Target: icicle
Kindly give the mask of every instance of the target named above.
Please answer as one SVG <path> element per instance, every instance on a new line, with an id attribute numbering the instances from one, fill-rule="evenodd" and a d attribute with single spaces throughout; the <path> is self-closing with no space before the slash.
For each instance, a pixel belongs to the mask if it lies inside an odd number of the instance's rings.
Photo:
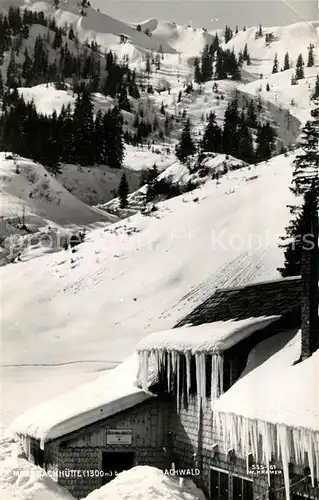
<path id="1" fill-rule="evenodd" d="M 212 356 L 211 387 L 212 411 L 214 407 L 214 400 L 218 398 L 223 392 L 223 358 L 220 354 L 213 353 Z"/>
<path id="2" fill-rule="evenodd" d="M 212 361 L 211 380 L 211 391 L 212 407 L 213 410 L 213 402 L 217 399 L 218 395 L 218 382 L 217 384 L 218 376 L 217 358 L 216 354 L 212 354 Z"/>
<path id="3" fill-rule="evenodd" d="M 273 424 L 268 422 L 250 419 L 237 415 L 220 412 L 214 410 L 213 415 L 213 422 L 214 430 L 222 439 L 223 453 L 227 453 L 232 448 L 240 455 L 246 455 L 247 465 L 248 468 L 248 453 L 252 453 L 256 461 L 262 461 L 269 467 L 273 454 L 282 463 L 285 487 L 286 491 L 286 500 L 290 499 L 289 462 L 292 461 L 301 466 L 305 464 L 305 454 L 307 453 L 312 483 L 314 487 L 314 480 L 319 474 L 319 433 L 310 429 L 294 428 L 289 427 L 283 424 Z M 260 442 L 262 446 L 260 455 L 258 447 Z M 270 472 L 268 469 L 268 480 L 270 480 Z"/>
<path id="4" fill-rule="evenodd" d="M 168 388 L 168 392 L 170 392 L 171 388 L 171 354 L 169 350 L 167 353 L 167 378 Z"/>
<path id="5" fill-rule="evenodd" d="M 157 348 L 154 353 L 155 361 L 155 372 L 157 377 L 160 371 L 160 352 Z"/>
<path id="6" fill-rule="evenodd" d="M 181 355 L 178 351 L 177 356 L 177 366 L 176 364 L 177 372 L 177 411 L 179 414 L 180 406 L 180 367 Z"/>
<path id="7" fill-rule="evenodd" d="M 148 370 L 149 352 L 145 350 L 140 353 L 141 359 L 141 368 L 142 374 L 141 372 L 142 382 L 142 386 L 143 390 L 148 390 Z"/>
<path id="8" fill-rule="evenodd" d="M 219 382 L 220 395 L 223 394 L 223 357 L 222 355 L 217 355 L 218 364 L 218 368 Z"/>
<path id="9" fill-rule="evenodd" d="M 270 468 L 271 454 L 272 444 L 271 437 L 271 433 L 270 429 L 272 425 L 267 422 L 263 422 L 258 421 L 259 427 L 259 433 L 261 434 L 262 438 L 263 448 L 262 446 L 263 458 L 262 456 L 263 462 L 267 465 L 267 469 L 268 483 L 270 486 Z"/>
<path id="10" fill-rule="evenodd" d="M 190 391 L 191 385 L 191 355 L 190 351 L 187 351 L 185 356 L 186 360 L 186 377 L 187 395 L 187 403 L 189 400 Z"/>
<path id="11" fill-rule="evenodd" d="M 198 353 L 195 353 L 196 373 L 197 391 L 198 412 L 198 424 L 200 424 L 201 406 L 202 382 L 201 378 L 200 365 L 200 353 L 196 352 Z"/>
<path id="12" fill-rule="evenodd" d="M 280 447 L 281 457 L 282 462 L 283 466 L 284 481 L 286 493 L 286 500 L 290 500 L 290 492 L 289 469 L 288 467 L 289 459 L 288 444 L 287 427 L 284 425 L 278 425 L 278 438 Z"/>
<path id="13" fill-rule="evenodd" d="M 206 357 L 205 353 L 200 353 L 199 356 L 199 366 L 200 386 L 200 390 L 201 402 L 203 409 L 205 408 L 206 400 Z"/>
<path id="14" fill-rule="evenodd" d="M 177 351 L 172 350 L 174 351 L 171 352 L 172 368 L 172 372 L 175 376 L 176 375 L 177 365 L 176 367 L 177 363 Z"/>
<path id="15" fill-rule="evenodd" d="M 314 473 L 315 469 L 314 460 L 314 448 L 311 434 L 308 430 L 306 437 L 306 443 L 308 459 L 311 477 L 312 485 L 314 488 Z"/>

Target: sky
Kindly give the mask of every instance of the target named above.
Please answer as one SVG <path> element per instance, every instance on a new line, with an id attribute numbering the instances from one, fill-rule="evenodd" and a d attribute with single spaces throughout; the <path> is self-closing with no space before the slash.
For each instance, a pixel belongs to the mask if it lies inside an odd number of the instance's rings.
<path id="1" fill-rule="evenodd" d="M 237 24 L 241 29 L 244 25 L 253 26 L 260 24 L 267 26 L 285 25 L 300 21 L 318 19 L 318 0 L 289 0 L 285 1 L 281 0 L 155 0 L 91 0 L 91 4 L 105 13 L 128 22 L 138 22 L 153 17 L 170 21 L 174 21 L 180 24 L 190 24 L 194 27 L 204 27 L 211 30 L 223 28 L 227 24 L 234 28 Z"/>

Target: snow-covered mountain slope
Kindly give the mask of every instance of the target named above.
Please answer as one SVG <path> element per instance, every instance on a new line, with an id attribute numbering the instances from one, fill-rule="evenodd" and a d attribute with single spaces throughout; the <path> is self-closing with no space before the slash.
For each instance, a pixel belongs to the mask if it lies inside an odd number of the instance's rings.
<path id="1" fill-rule="evenodd" d="M 142 30 L 147 30 L 159 39 L 164 41 L 179 52 L 184 54 L 192 52 L 199 54 L 206 44 L 210 45 L 213 40 L 213 35 L 202 29 L 194 28 L 190 26 L 182 26 L 172 22 L 152 18 L 140 23 Z"/>
<path id="2" fill-rule="evenodd" d="M 263 29 L 263 37 L 255 39 L 256 27 L 250 27 L 245 31 L 241 31 L 230 40 L 225 46 L 231 50 L 234 50 L 237 54 L 244 49 L 246 42 L 251 59 L 251 66 L 244 65 L 246 71 L 259 75 L 261 74 L 266 75 L 271 74 L 275 55 L 277 53 L 279 64 L 279 69 L 283 66 L 285 54 L 287 51 L 294 67 L 298 56 L 301 53 L 305 62 L 307 59 L 308 47 L 311 42 L 315 47 L 314 51 L 318 53 L 319 42 L 318 41 L 318 31 L 319 21 L 307 22 L 305 21 L 286 26 L 268 27 Z M 266 33 L 273 33 L 274 37 L 274 41 L 267 45 L 265 39 Z"/>
<path id="3" fill-rule="evenodd" d="M 76 0 L 61 0 L 58 9 L 54 8 L 53 2 L 46 0 L 4 0 L 3 7 L 14 5 L 27 8 L 36 11 L 42 11 L 48 16 L 54 16 L 59 26 L 71 25 L 75 28 L 78 37 L 81 42 L 94 39 L 104 49 L 113 49 L 113 45 L 120 45 L 120 35 L 126 35 L 130 41 L 133 48 L 137 47 L 140 49 L 158 51 L 161 44 L 164 52 L 169 53 L 174 53 L 175 51 L 170 45 L 163 40 L 155 36 L 148 36 L 142 31 L 140 32 L 134 27 L 129 24 L 109 16 L 90 7 L 82 8 Z M 86 16 L 81 15 L 81 10 L 85 11 Z M 134 56 L 134 49 L 131 55 Z"/>
<path id="4" fill-rule="evenodd" d="M 231 155 L 208 153 L 201 163 L 202 167 L 195 172 L 191 173 L 188 167 L 175 158 L 171 157 L 171 164 L 162 171 L 162 164 L 156 162 L 157 169 L 160 173 L 157 177 L 157 181 L 164 180 L 172 184 L 178 185 L 180 192 L 189 191 L 188 186 L 191 184 L 193 188 L 203 185 L 212 179 L 217 172 L 220 177 L 226 172 L 243 168 L 248 165 L 246 163 L 231 156 Z M 145 213 L 149 210 L 152 210 L 152 204 L 145 206 L 147 187 L 148 186 L 144 185 L 128 196 L 128 208 L 120 210 L 120 201 L 118 197 L 106 203 L 100 205 L 99 207 L 108 212 L 113 213 L 121 217 L 131 215 L 141 210 Z"/>
<path id="5" fill-rule="evenodd" d="M 250 83 L 238 86 L 238 91 L 243 92 L 254 98 L 260 97 L 262 101 L 271 103 L 280 108 L 286 112 L 288 121 L 288 114 L 297 118 L 302 124 L 309 119 L 309 103 L 314 92 L 316 76 L 319 71 L 319 59 L 317 63 L 314 67 L 309 68 L 305 68 L 305 78 L 298 81 L 297 85 L 291 85 L 291 78 L 295 71 L 295 68 L 274 74 L 262 79 L 258 79 Z M 270 90 L 267 92 L 267 83 L 269 83 Z M 289 123 L 286 124 L 288 129 Z"/>
<path id="6" fill-rule="evenodd" d="M 24 253 L 32 248 L 38 254 L 43 252 L 50 252 L 60 246 L 57 240 L 59 234 L 67 234 L 78 228 L 92 228 L 116 221 L 115 217 L 103 211 L 90 207 L 79 200 L 69 192 L 54 178 L 48 173 L 42 165 L 23 158 L 0 152 L 1 206 L 0 210 L 1 224 L 0 228 L 1 244 L 0 257 L 1 261 L 10 261 L 20 253 Z"/>
<path id="7" fill-rule="evenodd" d="M 227 174 L 218 185 L 214 180 L 197 190 L 159 205 L 157 212 L 150 216 L 140 214 L 104 229 L 92 232 L 72 256 L 66 251 L 0 269 L 4 293 L 2 299 L 3 363 L 7 365 L 29 365 L 66 363 L 95 360 L 108 365 L 108 361 L 121 361 L 134 350 L 137 341 L 148 333 L 172 327 L 180 318 L 214 291 L 216 287 L 237 285 L 277 277 L 276 267 L 282 264 L 282 250 L 277 246 L 291 215 L 285 206 L 293 200 L 289 190 L 292 155 L 277 157 L 267 163 Z M 4 407 L 11 415 L 26 408 L 32 399 L 33 404 L 48 396 L 45 380 L 39 380 L 39 369 L 30 366 L 28 384 L 34 375 L 38 389 L 24 401 L 12 401 L 10 384 L 4 386 Z M 4 376 L 10 377 L 12 368 L 8 367 Z M 64 390 L 57 385 L 54 389 L 56 393 Z M 67 375 L 72 378 L 72 364 Z"/>
<path id="8" fill-rule="evenodd" d="M 6 159 L 6 153 L 0 153 L 1 204 L 1 218 L 21 217 L 24 211 L 25 221 L 27 225 L 39 227 L 47 223 L 55 224 L 63 227 L 76 226 L 84 226 L 104 222 L 114 222 L 114 217 L 86 205 L 77 199 L 57 182 L 44 168 L 41 164 L 19 157 L 15 159 Z"/>

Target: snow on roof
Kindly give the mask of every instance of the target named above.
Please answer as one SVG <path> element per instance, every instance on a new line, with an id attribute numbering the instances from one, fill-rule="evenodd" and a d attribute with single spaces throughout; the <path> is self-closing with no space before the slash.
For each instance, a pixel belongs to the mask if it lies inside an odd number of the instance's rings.
<path id="1" fill-rule="evenodd" d="M 93 423 L 122 411 L 148 399 L 153 396 L 134 386 L 138 368 L 138 356 L 134 354 L 120 365 L 92 382 L 82 385 L 77 388 L 26 412 L 19 416 L 11 425 L 11 430 L 17 434 L 36 438 L 41 440 L 42 447 L 44 442 L 60 437 Z"/>
<path id="2" fill-rule="evenodd" d="M 300 357 L 301 351 L 301 333 L 299 332 L 284 345 L 283 342 L 288 339 L 283 334 L 277 335 L 259 344 L 249 355 L 246 368 L 241 377 L 233 386 L 215 402 L 215 411 L 228 413 L 229 412 L 252 419 L 256 419 L 274 423 L 281 423 L 295 427 L 304 427 L 319 431 L 319 398 L 318 394 L 319 380 L 319 350 L 309 358 L 300 363 L 294 364 Z"/>
<path id="3" fill-rule="evenodd" d="M 291 332 L 282 333 L 262 342 L 253 349 L 248 359 L 246 368 L 241 377 L 231 388 L 212 404 L 214 425 L 222 432 L 224 453 L 232 447 L 236 453 L 244 455 L 252 453 L 256 462 L 260 460 L 268 464 L 273 456 L 279 458 L 283 465 L 286 494 L 286 499 L 290 500 L 290 492 L 288 463 L 293 460 L 300 464 L 304 463 L 305 452 L 308 457 L 312 482 L 314 486 L 314 476 L 319 477 L 319 397 L 318 393 L 319 379 L 319 350 L 306 360 L 296 363 L 300 359 L 301 349 L 301 332 Z M 261 442 L 261 450 L 257 443 Z"/>
<path id="4" fill-rule="evenodd" d="M 208 352 L 219 352 L 227 350 L 256 331 L 265 327 L 280 317 L 278 316 L 251 318 L 237 321 L 232 320 L 226 321 L 222 321 L 194 326 L 186 326 L 165 331 L 154 333 L 149 335 L 140 341 L 137 347 L 138 352 L 143 351 L 160 350 L 175 351 Z"/>
<path id="5" fill-rule="evenodd" d="M 143 499 L 152 500 L 205 500 L 204 494 L 189 480 L 184 480 L 181 486 L 176 478 L 166 475 L 160 470 L 156 468 L 148 466 L 136 466 L 129 470 L 121 473 L 113 480 L 99 489 L 95 490 L 87 496 L 87 500 L 139 500 Z"/>

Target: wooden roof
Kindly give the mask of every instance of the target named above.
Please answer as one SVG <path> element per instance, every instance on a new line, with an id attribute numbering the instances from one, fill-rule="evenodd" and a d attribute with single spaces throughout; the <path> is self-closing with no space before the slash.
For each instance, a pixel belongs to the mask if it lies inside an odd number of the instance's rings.
<path id="1" fill-rule="evenodd" d="M 301 277 L 292 277 L 275 281 L 263 282 L 235 288 L 217 289 L 214 294 L 207 299 L 178 322 L 175 327 L 183 326 L 187 324 L 196 325 L 218 321 L 225 321 L 233 319 L 241 320 L 253 317 L 270 316 L 275 315 L 282 316 L 299 308 L 301 304 Z"/>

